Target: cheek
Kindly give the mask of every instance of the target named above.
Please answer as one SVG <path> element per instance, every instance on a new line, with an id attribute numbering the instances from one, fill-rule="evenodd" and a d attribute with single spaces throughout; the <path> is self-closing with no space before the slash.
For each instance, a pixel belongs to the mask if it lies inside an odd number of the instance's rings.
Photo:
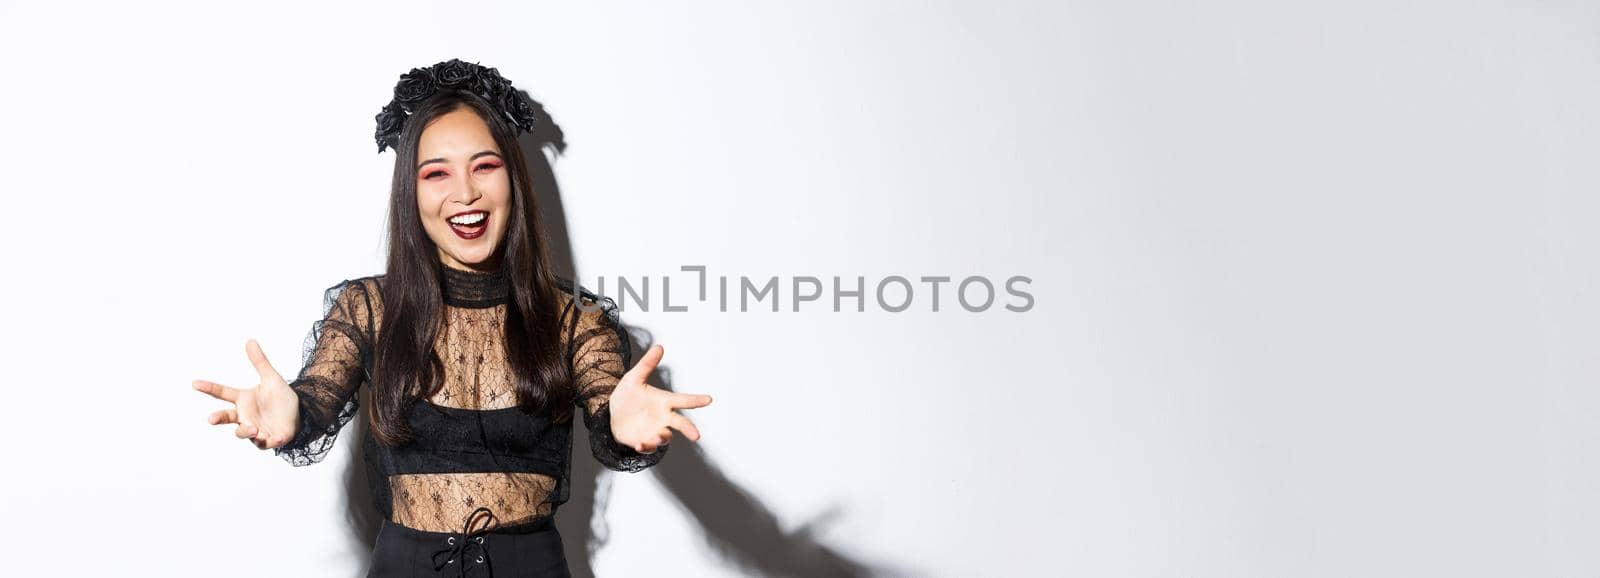
<path id="1" fill-rule="evenodd" d="M 424 222 L 429 222 L 444 219 L 438 212 L 438 209 L 442 201 L 442 194 L 424 185 L 419 185 L 416 196 L 419 214 Z"/>
<path id="2" fill-rule="evenodd" d="M 492 199 L 494 205 L 497 209 L 497 213 L 508 214 L 512 207 L 510 186 L 507 180 L 501 179 L 494 184 L 487 193 Z M 505 219 L 500 219 L 501 226 L 505 223 Z"/>
<path id="3" fill-rule="evenodd" d="M 488 194 L 492 196 L 497 204 L 503 207 L 509 207 L 512 192 L 509 178 L 502 169 L 500 176 L 493 180 L 488 188 Z"/>

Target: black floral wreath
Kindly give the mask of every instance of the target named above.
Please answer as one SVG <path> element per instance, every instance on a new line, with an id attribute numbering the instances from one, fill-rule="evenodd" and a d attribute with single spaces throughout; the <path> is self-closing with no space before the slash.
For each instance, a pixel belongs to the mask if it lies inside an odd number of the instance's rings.
<path id="1" fill-rule="evenodd" d="M 541 104 L 529 97 L 525 91 L 516 88 L 494 68 L 452 59 L 424 68 L 414 68 L 402 76 L 394 89 L 394 99 L 376 115 L 376 139 L 380 153 L 387 148 L 398 149 L 400 133 L 409 117 L 420 104 L 441 90 L 456 90 L 471 93 L 481 98 L 519 129 L 537 136 L 560 149 L 564 149 L 559 128 L 555 126 Z"/>

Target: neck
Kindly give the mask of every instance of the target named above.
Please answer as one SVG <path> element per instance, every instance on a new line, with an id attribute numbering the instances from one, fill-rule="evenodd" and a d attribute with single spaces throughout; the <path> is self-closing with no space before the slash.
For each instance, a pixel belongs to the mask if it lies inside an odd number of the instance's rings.
<path id="1" fill-rule="evenodd" d="M 441 275 L 442 294 L 445 304 L 458 307 L 480 308 L 506 304 L 509 300 L 509 285 L 502 269 L 484 271 L 459 269 L 443 264 Z"/>

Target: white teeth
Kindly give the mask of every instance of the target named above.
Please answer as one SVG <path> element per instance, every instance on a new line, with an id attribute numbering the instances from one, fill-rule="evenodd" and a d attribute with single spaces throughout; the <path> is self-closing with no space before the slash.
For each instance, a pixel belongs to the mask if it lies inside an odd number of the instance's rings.
<path id="1" fill-rule="evenodd" d="M 483 220 L 487 214 L 479 212 L 452 218 L 448 221 L 454 224 L 465 225 L 469 225 L 477 223 Z"/>

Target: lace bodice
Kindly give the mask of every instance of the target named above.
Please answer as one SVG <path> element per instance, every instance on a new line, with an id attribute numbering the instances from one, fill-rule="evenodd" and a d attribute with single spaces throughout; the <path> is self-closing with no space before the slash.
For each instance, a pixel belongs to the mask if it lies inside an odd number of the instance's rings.
<path id="1" fill-rule="evenodd" d="M 411 443 L 392 448 L 380 444 L 370 432 L 363 441 L 369 482 L 377 509 L 393 523 L 426 531 L 457 532 L 476 507 L 489 507 L 506 531 L 552 515 L 567 500 L 572 441 L 572 416 L 532 415 L 519 408 L 504 351 L 502 327 L 509 301 L 508 284 L 499 272 L 487 273 L 443 267 L 444 320 L 434 347 L 444 368 L 444 385 L 432 398 L 413 404 L 407 416 L 415 436 Z M 276 453 L 297 466 L 320 462 L 342 429 L 358 412 L 360 386 L 371 385 L 373 347 L 382 324 L 382 275 L 342 281 L 325 290 L 323 319 L 315 323 L 305 343 L 304 366 L 291 384 L 300 398 L 300 424 L 296 436 Z M 591 453 L 608 469 L 635 473 L 660 461 L 668 448 L 664 445 L 645 455 L 612 440 L 608 396 L 632 363 L 629 342 L 613 302 L 563 281 L 562 339 L 576 393 L 575 403 L 589 432 Z"/>

